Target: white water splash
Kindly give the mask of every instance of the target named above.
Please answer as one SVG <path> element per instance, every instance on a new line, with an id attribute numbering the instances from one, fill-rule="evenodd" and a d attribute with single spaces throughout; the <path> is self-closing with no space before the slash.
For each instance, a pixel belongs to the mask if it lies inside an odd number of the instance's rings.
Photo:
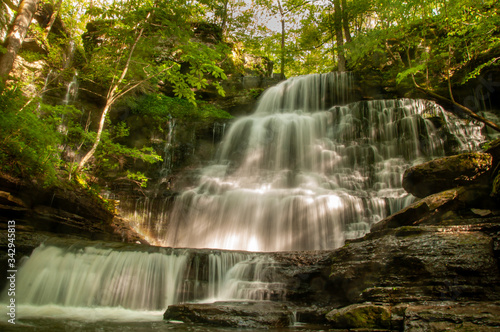
<path id="1" fill-rule="evenodd" d="M 185 270 L 186 256 L 182 254 L 176 254 L 133 252 L 120 252 L 109 249 L 102 249 L 91 247 L 68 251 L 54 246 L 41 246 L 34 251 L 29 260 L 21 267 L 17 281 L 17 287 L 16 300 L 21 303 L 37 305 L 54 304 L 72 307 L 91 307 L 95 306 L 110 307 L 119 306 L 130 309 L 155 310 L 163 309 L 170 304 L 177 303 L 180 276 Z"/>

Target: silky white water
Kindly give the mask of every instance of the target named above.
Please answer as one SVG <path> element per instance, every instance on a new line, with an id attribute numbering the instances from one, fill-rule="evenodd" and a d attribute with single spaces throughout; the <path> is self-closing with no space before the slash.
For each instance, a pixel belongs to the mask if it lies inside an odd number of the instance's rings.
<path id="1" fill-rule="evenodd" d="M 142 251 L 132 245 L 125 248 L 104 247 L 91 243 L 82 243 L 75 246 L 43 244 L 33 251 L 32 255 L 21 266 L 17 274 L 15 299 L 22 317 L 34 317 L 38 315 L 63 318 L 67 315 L 80 320 L 83 314 L 81 308 L 87 308 L 88 319 L 113 318 L 129 311 L 148 311 L 145 320 L 157 320 L 159 311 L 166 309 L 169 305 L 184 302 L 212 302 L 216 301 L 286 299 L 282 284 L 274 277 L 274 262 L 272 258 L 257 256 L 253 253 L 214 251 L 195 252 L 183 249 L 170 249 L 156 248 L 152 251 Z M 104 308 L 103 312 L 94 312 L 89 308 Z M 2 295 L 4 301 L 7 294 L 5 291 Z"/>
<path id="2" fill-rule="evenodd" d="M 353 83 L 349 73 L 332 73 L 293 78 L 267 90 L 261 98 L 253 114 L 236 120 L 227 131 L 212 164 L 200 170 L 198 184 L 182 192 L 171 208 L 157 216 L 150 216 L 148 225 L 135 218 L 136 227 L 141 233 L 149 235 L 149 241 L 162 246 L 259 251 L 317 250 L 338 248 L 347 239 L 357 238 L 366 234 L 374 223 L 410 204 L 415 199 L 403 190 L 401 181 L 404 171 L 411 165 L 450 153 L 477 149 L 484 139 L 480 131 L 482 127 L 449 115 L 439 106 L 431 101 L 406 99 L 363 101 L 348 103 Z"/>

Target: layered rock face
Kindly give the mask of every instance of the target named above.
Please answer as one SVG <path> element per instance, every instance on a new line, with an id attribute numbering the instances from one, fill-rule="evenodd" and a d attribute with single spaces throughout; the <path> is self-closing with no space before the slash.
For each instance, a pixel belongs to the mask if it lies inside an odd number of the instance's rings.
<path id="1" fill-rule="evenodd" d="M 329 280 L 333 285 L 337 300 L 350 304 L 333 310 L 325 316 L 331 325 L 337 328 L 375 328 L 411 331 L 426 331 L 462 328 L 477 331 L 492 331 L 500 326 L 498 318 L 500 281 L 499 264 L 500 206 L 494 184 L 498 176 L 499 147 L 500 141 L 496 141 L 483 153 L 465 154 L 439 159 L 407 169 L 403 179 L 403 186 L 408 192 L 422 199 L 375 225 L 369 235 L 362 239 L 349 243 L 333 254 L 332 273 Z"/>
<path id="2" fill-rule="evenodd" d="M 8 257 L 8 224 L 9 220 L 15 221 L 15 241 L 16 257 L 19 261 L 23 256 L 29 256 L 34 249 L 51 237 L 61 237 L 79 239 L 126 242 L 145 241 L 123 221 L 102 205 L 100 201 L 86 193 L 58 188 L 44 189 L 33 183 L 23 182 L 0 173 L 0 260 L 6 264 Z M 4 269 L 0 274 L 0 289 L 4 285 L 6 270 Z"/>

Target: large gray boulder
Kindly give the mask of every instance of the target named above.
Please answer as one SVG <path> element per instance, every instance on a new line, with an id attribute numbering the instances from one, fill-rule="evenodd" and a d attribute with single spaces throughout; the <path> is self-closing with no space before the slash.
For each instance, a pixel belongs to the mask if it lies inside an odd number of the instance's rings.
<path id="1" fill-rule="evenodd" d="M 221 302 L 202 304 L 197 303 L 171 305 L 164 314 L 164 319 L 168 321 L 180 321 L 188 323 L 200 323 L 219 326 L 241 328 L 276 328 L 289 326 L 291 324 L 292 310 L 288 309 L 286 305 L 282 303 L 272 302 Z"/>
<path id="2" fill-rule="evenodd" d="M 488 180 L 487 174 L 492 167 L 493 156 L 488 153 L 465 153 L 459 155 L 451 156 L 433 160 L 410 168 L 406 171 L 403 177 L 403 187 L 406 191 L 419 198 L 422 198 L 439 192 L 457 187 Z"/>

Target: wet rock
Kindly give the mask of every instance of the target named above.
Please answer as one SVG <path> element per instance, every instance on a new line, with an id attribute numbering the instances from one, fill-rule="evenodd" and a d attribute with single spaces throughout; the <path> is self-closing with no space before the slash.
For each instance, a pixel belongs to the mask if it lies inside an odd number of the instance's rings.
<path id="1" fill-rule="evenodd" d="M 488 216 L 492 214 L 492 211 L 487 209 L 476 209 L 472 208 L 471 211 L 472 212 L 477 215 L 483 217 Z"/>
<path id="2" fill-rule="evenodd" d="M 355 304 L 339 309 L 333 310 L 326 315 L 327 320 L 330 322 L 331 327 L 336 328 L 343 328 L 350 329 L 355 328 L 378 329 L 389 329 L 391 326 L 391 315 L 390 308 L 386 306 L 370 304 Z"/>
<path id="3" fill-rule="evenodd" d="M 466 331 L 497 331 L 500 327 L 500 305 L 492 303 L 466 303 L 445 302 L 428 305 L 420 305 L 408 307 L 405 312 L 404 331 L 418 332 L 423 331 L 435 331 L 456 330 L 458 329 Z"/>
<path id="4" fill-rule="evenodd" d="M 217 303 L 199 304 L 181 304 L 169 306 L 164 315 L 164 320 L 170 320 L 197 323 L 202 323 L 220 326 L 229 327 L 260 328 L 272 328 L 285 327 L 291 325 L 292 310 L 282 303 L 270 302 L 215 302 Z"/>
<path id="5" fill-rule="evenodd" d="M 359 241 L 355 241 L 332 253 L 332 271 L 330 276 L 329 291 L 334 295 L 332 302 L 348 304 L 363 302 L 401 303 L 455 299 L 482 301 L 487 300 L 500 300 L 500 295 L 497 290 L 500 285 L 500 276 L 496 258 L 492 251 L 492 238 L 482 231 L 497 226 L 450 226 L 446 227 L 436 226 L 402 227 L 376 234 Z"/>
<path id="6" fill-rule="evenodd" d="M 441 215 L 446 211 L 452 208 L 456 208 L 459 203 L 459 197 L 464 194 L 465 190 L 462 188 L 455 188 L 435 194 L 429 196 L 412 204 L 398 212 L 377 223 L 371 228 L 371 232 L 375 232 L 383 229 L 392 228 L 396 228 L 402 226 L 416 225 L 432 217 L 436 217 L 436 214 Z"/>
<path id="7" fill-rule="evenodd" d="M 21 199 L 11 194 L 10 192 L 0 191 L 0 204 L 5 207 L 9 206 L 9 207 L 13 209 L 20 208 L 27 208 L 27 206 L 25 202 Z"/>
<path id="8" fill-rule="evenodd" d="M 467 153 L 459 155 L 441 158 L 434 160 L 409 168 L 405 173 L 403 177 L 403 189 L 417 197 L 422 198 L 449 189 L 479 181 L 482 175 L 486 174 L 492 168 L 492 155 L 488 153 Z"/>
<path id="9" fill-rule="evenodd" d="M 112 213 L 108 210 L 95 198 L 81 191 L 58 188 L 43 188 L 35 183 L 29 183 L 0 173 L 0 254 L 0 261 L 7 263 L 9 245 L 7 233 L 9 221 L 15 221 L 15 239 L 16 261 L 20 261 L 24 257 L 30 255 L 34 248 L 50 238 L 59 237 L 70 239 L 84 239 L 126 242 L 144 242 L 138 234 L 130 228 L 125 221 L 114 217 Z M 4 270 L 0 275 L 0 289 L 6 280 Z"/>
<path id="10" fill-rule="evenodd" d="M 495 165 L 499 163 L 500 163 L 500 139 L 497 139 L 488 144 L 489 145 L 485 152 L 491 154 L 493 157 L 493 164 Z"/>

